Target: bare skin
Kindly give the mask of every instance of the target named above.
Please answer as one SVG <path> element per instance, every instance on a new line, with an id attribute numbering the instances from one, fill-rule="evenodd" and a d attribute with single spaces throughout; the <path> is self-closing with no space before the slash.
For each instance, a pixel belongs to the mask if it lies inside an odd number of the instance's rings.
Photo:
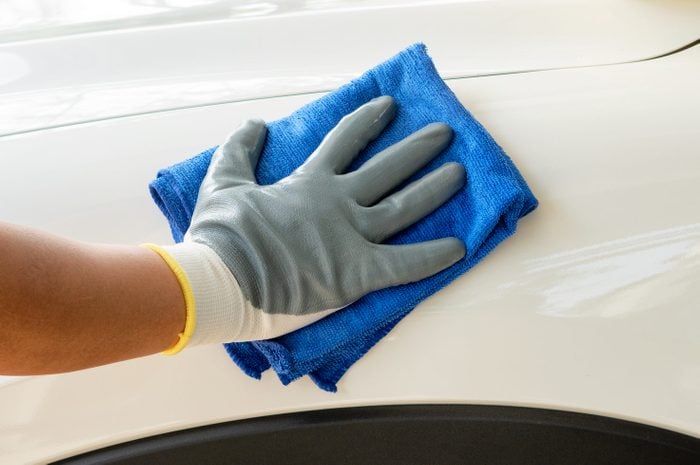
<path id="1" fill-rule="evenodd" d="M 185 324 L 185 304 L 180 286 L 167 264 L 154 252 L 143 247 L 93 244 L 70 240 L 25 227 L 0 223 L 0 342 L 0 375 L 30 375 L 69 372 L 161 352 L 175 344 Z"/>

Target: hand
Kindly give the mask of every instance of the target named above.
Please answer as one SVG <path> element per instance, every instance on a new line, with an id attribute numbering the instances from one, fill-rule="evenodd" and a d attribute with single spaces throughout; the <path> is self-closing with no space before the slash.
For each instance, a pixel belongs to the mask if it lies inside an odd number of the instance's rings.
<path id="1" fill-rule="evenodd" d="M 367 144 L 379 135 L 393 118 L 396 110 L 393 98 L 384 96 L 374 99 L 341 120 L 303 164 L 287 177 L 271 185 L 261 186 L 256 183 L 254 172 L 266 138 L 266 126 L 262 120 L 244 122 L 214 154 L 207 174 L 202 184 L 190 227 L 183 243 L 165 248 L 185 272 L 194 295 L 196 322 L 191 344 L 253 340 L 275 337 L 307 325 L 347 305 L 374 290 L 420 280 L 448 267 L 465 256 L 464 244 L 455 237 L 408 245 L 386 245 L 383 241 L 432 212 L 463 186 L 466 178 L 463 165 L 448 163 L 391 195 L 384 197 L 446 148 L 452 139 L 452 130 L 444 123 L 430 124 L 378 154 L 355 171 L 346 172 L 348 166 Z"/>

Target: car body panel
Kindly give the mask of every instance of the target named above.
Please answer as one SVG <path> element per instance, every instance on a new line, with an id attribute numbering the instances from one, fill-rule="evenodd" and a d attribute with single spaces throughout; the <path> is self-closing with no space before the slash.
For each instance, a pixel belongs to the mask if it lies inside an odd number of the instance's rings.
<path id="1" fill-rule="evenodd" d="M 474 269 L 421 304 L 346 374 L 336 395 L 320 391 L 306 378 L 283 388 L 271 372 L 256 382 L 242 374 L 219 345 L 192 348 L 175 357 L 158 355 L 64 375 L 9 379 L 0 387 L 0 455 L 5 463 L 40 463 L 140 437 L 217 422 L 278 413 L 349 406 L 422 403 L 492 404 L 552 408 L 600 414 L 650 424 L 700 437 L 700 285 L 700 155 L 700 97 L 696 89 L 700 67 L 700 46 L 665 57 L 638 63 L 447 80 L 451 88 L 513 158 L 542 204 L 520 223 L 519 230 Z M 133 243 L 170 241 L 166 223 L 150 200 L 145 186 L 157 170 L 221 141 L 234 125 L 250 116 L 277 119 L 321 94 L 309 94 L 208 106 L 87 123 L 0 138 L 1 218 L 86 240 Z"/>
<path id="2" fill-rule="evenodd" d="M 546 0 L 428 1 L 409 0 L 308 2 L 197 1 L 189 8 L 182 6 L 188 2 L 141 2 L 121 0 L 99 2 L 41 0 L 27 4 L 17 4 L 0 9 L 6 25 L 0 32 L 0 136 L 122 116 L 254 99 L 330 90 L 414 42 L 425 41 L 443 77 L 448 78 L 617 63 L 642 60 L 674 51 L 697 39 L 700 22 L 700 3 L 691 1 L 569 0 L 561 3 Z"/>
<path id="3" fill-rule="evenodd" d="M 440 72 L 457 95 L 512 156 L 542 204 L 520 223 L 519 231 L 469 273 L 424 302 L 349 371 L 335 395 L 320 391 L 306 378 L 283 388 L 270 372 L 259 382 L 242 375 L 219 345 L 190 349 L 175 357 L 155 356 L 63 375 L 0 379 L 0 462 L 12 464 L 37 464 L 136 438 L 213 423 L 280 413 L 352 406 L 430 403 L 513 405 L 587 412 L 637 421 L 700 437 L 700 290 L 697 285 L 700 274 L 700 99 L 696 88 L 700 69 L 700 45 L 672 53 L 698 40 L 700 3 L 691 1 L 481 1 L 277 2 L 213 1 L 149 3 L 125 0 L 92 3 L 44 1 L 0 4 L 0 218 L 83 240 L 126 243 L 171 242 L 167 225 L 145 190 L 157 170 L 220 142 L 236 124 L 253 115 L 269 120 L 281 117 L 414 42 L 426 42 Z"/>

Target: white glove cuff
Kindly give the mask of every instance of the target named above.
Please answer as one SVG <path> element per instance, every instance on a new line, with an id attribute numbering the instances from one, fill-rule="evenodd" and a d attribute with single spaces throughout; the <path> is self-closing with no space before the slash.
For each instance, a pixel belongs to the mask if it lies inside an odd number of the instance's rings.
<path id="1" fill-rule="evenodd" d="M 163 353 L 175 354 L 185 347 L 212 343 L 237 342 L 272 338 L 290 332 L 314 322 L 338 309 L 330 309 L 304 315 L 269 314 L 255 307 L 245 298 L 235 277 L 216 253 L 206 245 L 195 242 L 187 241 L 179 244 L 168 246 L 144 245 L 159 254 L 171 268 L 181 285 L 186 305 L 186 325 L 178 343 Z"/>
<path id="2" fill-rule="evenodd" d="M 245 312 L 246 301 L 235 278 L 215 252 L 207 246 L 196 242 L 186 242 L 174 245 L 162 247 L 179 265 L 185 273 L 194 297 L 194 331 L 187 346 L 192 346 L 213 343 L 228 342 L 238 340 L 241 332 Z"/>

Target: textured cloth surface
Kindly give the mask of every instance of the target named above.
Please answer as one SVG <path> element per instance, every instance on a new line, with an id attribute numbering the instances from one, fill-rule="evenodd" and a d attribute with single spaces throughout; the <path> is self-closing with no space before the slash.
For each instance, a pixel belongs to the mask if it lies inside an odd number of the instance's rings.
<path id="1" fill-rule="evenodd" d="M 371 143 L 349 169 L 355 169 L 376 153 L 432 122 L 445 122 L 454 129 L 454 139 L 449 148 L 407 182 L 412 181 L 448 161 L 462 162 L 467 172 L 467 186 L 438 210 L 391 239 L 389 243 L 411 243 L 451 236 L 460 237 L 466 243 L 467 257 L 440 273 L 422 281 L 373 292 L 345 308 L 311 325 L 273 340 L 224 344 L 228 353 L 244 372 L 257 378 L 271 366 L 285 385 L 307 373 L 322 390 L 335 391 L 337 382 L 347 370 L 419 303 L 470 269 L 499 243 L 514 232 L 518 220 L 537 206 L 537 201 L 513 163 L 485 130 L 461 104 L 439 76 L 423 45 L 416 44 L 367 72 L 352 82 L 301 108 L 288 117 L 269 123 L 267 140 L 257 168 L 256 176 L 260 184 L 271 184 L 287 176 L 311 154 L 325 136 L 343 117 L 374 97 L 389 95 L 395 98 L 398 108 L 396 118 L 376 141 Z M 149 187 L 153 198 L 168 220 L 175 240 L 180 242 L 189 225 L 200 185 L 206 173 L 214 147 L 192 158 L 160 171 Z"/>

